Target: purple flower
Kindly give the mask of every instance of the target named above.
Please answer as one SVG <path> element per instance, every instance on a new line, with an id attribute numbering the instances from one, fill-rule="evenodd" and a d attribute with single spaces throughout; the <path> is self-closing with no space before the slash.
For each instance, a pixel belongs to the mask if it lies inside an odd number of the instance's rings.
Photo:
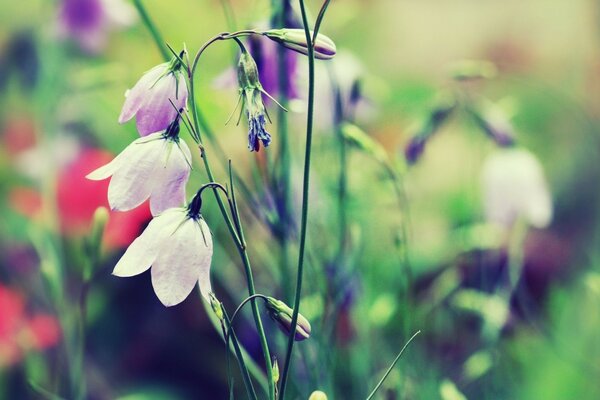
<path id="1" fill-rule="evenodd" d="M 140 274 L 151 268 L 152 285 L 159 300 L 167 307 L 181 303 L 190 293 L 198 282 L 204 298 L 209 302 L 212 291 L 210 280 L 210 267 L 213 250 L 212 236 L 206 223 L 199 215 L 195 216 L 190 215 L 188 208 L 170 208 L 153 219 L 141 235 L 130 245 L 113 270 L 113 274 L 120 277 L 128 277 Z"/>
<path id="2" fill-rule="evenodd" d="M 99 51 L 105 46 L 108 32 L 111 26 L 118 25 L 124 26 L 131 25 L 135 19 L 136 15 L 133 7 L 122 0 L 62 0 L 59 12 L 59 28 L 62 35 L 73 38 L 80 46 L 84 50 L 95 53 Z"/>
<path id="3" fill-rule="evenodd" d="M 186 143 L 178 138 L 177 131 L 171 129 L 161 132 L 157 132 L 136 140 L 108 164 L 90 173 L 87 178 L 93 180 L 102 180 L 111 177 L 108 192 L 108 198 L 111 209 L 119 211 L 126 211 L 137 207 L 149 198 L 152 215 L 157 215 L 169 208 L 182 206 L 185 201 L 185 186 L 189 177 L 191 168 L 191 153 Z"/>
<path id="4" fill-rule="evenodd" d="M 259 37 L 250 37 L 248 43 L 250 53 L 254 55 L 262 85 L 265 91 L 273 95 L 281 94 L 279 82 L 279 72 L 278 49 L 280 48 L 276 42 L 269 40 L 265 40 Z M 295 99 L 299 98 L 298 88 L 296 83 L 297 79 L 297 53 L 284 48 L 286 84 L 286 94 L 288 99 Z"/>
<path id="5" fill-rule="evenodd" d="M 172 62 L 160 64 L 144 74 L 132 89 L 128 90 L 125 95 L 126 99 L 119 117 L 119 123 L 125 123 L 135 116 L 137 129 L 141 137 L 152 133 L 165 130 L 178 116 L 178 110 L 186 107 L 188 92 L 181 66 L 176 57 Z"/>
<path id="6" fill-rule="evenodd" d="M 257 66 L 253 58 L 247 51 L 243 51 L 240 57 L 238 68 L 238 80 L 240 88 L 240 99 L 243 108 L 245 107 L 248 120 L 249 129 L 248 134 L 248 147 L 250 151 L 259 151 L 261 141 L 264 147 L 268 147 L 271 141 L 271 136 L 266 129 L 266 116 L 268 119 L 262 97 L 263 93 L 272 98 L 263 88 L 259 79 L 259 74 Z"/>

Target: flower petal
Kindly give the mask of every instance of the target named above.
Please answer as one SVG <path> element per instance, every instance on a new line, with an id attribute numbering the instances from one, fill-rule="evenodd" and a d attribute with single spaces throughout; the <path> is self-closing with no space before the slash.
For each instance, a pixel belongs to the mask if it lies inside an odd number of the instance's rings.
<path id="1" fill-rule="evenodd" d="M 185 218 L 185 209 L 170 209 L 152 220 L 142 234 L 132 242 L 113 270 L 113 275 L 124 277 L 133 276 L 144 272 L 150 267 L 156 258 L 160 250 L 161 246 L 168 238 Z"/>
<path id="2" fill-rule="evenodd" d="M 122 124 L 123 123 L 130 120 L 138 111 L 148 98 L 149 92 L 152 87 L 158 79 L 165 71 L 168 65 L 167 62 L 156 66 L 142 76 L 134 86 L 133 88 L 127 91 L 125 95 L 126 97 L 118 122 Z"/>
<path id="3" fill-rule="evenodd" d="M 147 97 L 143 105 L 139 109 L 136 114 L 136 125 L 139 133 L 143 136 L 156 131 L 164 130 L 174 121 L 178 114 L 178 109 L 184 108 L 187 100 L 187 90 L 184 79 L 178 80 L 174 74 L 170 73 L 158 80 L 146 95 Z"/>
<path id="4" fill-rule="evenodd" d="M 90 180 L 103 180 L 108 178 L 113 175 L 115 171 L 119 168 L 122 159 L 121 155 L 125 152 L 123 152 L 118 155 L 111 161 L 107 164 L 98 168 L 87 175 L 86 174 L 86 178 Z"/>
<path id="5" fill-rule="evenodd" d="M 165 306 L 172 306 L 180 303 L 186 298 L 200 279 L 202 293 L 206 297 L 210 290 L 209 271 L 213 248 L 211 234 L 203 220 L 197 221 L 189 219 L 171 236 L 161 248 L 158 256 L 154 262 L 151 270 L 152 282 L 156 295 Z"/>
<path id="6" fill-rule="evenodd" d="M 136 140 L 123 151 L 119 167 L 113 174 L 108 191 L 108 198 L 111 209 L 119 211 L 126 211 L 137 207 L 149 197 L 156 182 L 152 179 L 156 170 L 160 165 L 159 161 L 166 150 L 167 141 L 159 137 L 163 134 L 158 132 L 150 136 Z M 147 140 L 151 137 L 156 140 Z"/>
<path id="7" fill-rule="evenodd" d="M 185 202 L 186 194 L 185 187 L 189 177 L 191 168 L 190 166 L 191 154 L 188 146 L 184 141 L 180 141 L 179 144 L 173 143 L 171 148 L 164 157 L 168 157 L 157 172 L 154 188 L 150 196 L 150 205 L 152 214 L 157 215 L 169 208 L 182 206 Z"/>

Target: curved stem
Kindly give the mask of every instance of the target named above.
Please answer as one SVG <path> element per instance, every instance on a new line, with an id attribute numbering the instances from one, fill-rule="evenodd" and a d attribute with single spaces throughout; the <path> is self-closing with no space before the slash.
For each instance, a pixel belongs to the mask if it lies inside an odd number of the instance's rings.
<path id="1" fill-rule="evenodd" d="M 421 331 L 419 330 L 411 337 L 403 347 L 399 353 L 389 367 L 385 373 L 371 393 L 367 396 L 366 400 L 371 400 L 377 391 L 381 386 L 396 364 L 397 362 L 401 357 L 403 353 L 408 346 L 412 341 Z"/>
<path id="2" fill-rule="evenodd" d="M 294 332 L 296 328 L 298 319 L 302 286 L 305 249 L 308 213 L 308 204 L 310 176 L 311 149 L 312 143 L 314 104 L 315 71 L 314 60 L 314 44 L 309 25 L 304 0 L 299 0 L 300 7 L 305 35 L 308 46 L 308 71 L 309 75 L 308 94 L 308 102 L 304 169 L 303 190 L 299 253 L 298 257 L 297 278 L 292 318 L 290 331 Z M 285 393 L 287 381 L 289 374 L 294 343 L 294 335 L 289 335 L 285 364 L 281 378 L 280 395 L 280 399 L 285 399 Z M 325 0 L 319 14 L 320 18 L 314 28 L 314 38 L 318 33 L 319 27 L 330 0 Z"/>
<path id="3" fill-rule="evenodd" d="M 233 238 L 240 257 L 244 266 L 248 287 L 248 292 L 250 296 L 256 294 L 251 265 L 247 252 L 242 229 L 237 232 L 232 220 L 226 210 L 223 201 L 219 195 L 217 189 L 213 189 L 220 210 L 232 237 Z M 212 43 L 218 40 L 222 40 L 227 38 L 220 35 L 207 42 L 196 55 L 194 62 L 189 74 L 190 93 L 189 97 L 193 114 L 193 123 L 198 136 L 200 150 L 205 169 L 210 182 L 214 182 L 214 176 L 204 149 L 199 127 L 199 120 L 195 97 L 194 82 L 194 73 L 199 57 L 206 48 Z M 259 337 L 264 359 L 267 376 L 269 391 L 269 400 L 275 400 L 275 390 L 270 353 L 264 329 L 256 301 L 253 298 L 252 305 L 253 316 Z"/>

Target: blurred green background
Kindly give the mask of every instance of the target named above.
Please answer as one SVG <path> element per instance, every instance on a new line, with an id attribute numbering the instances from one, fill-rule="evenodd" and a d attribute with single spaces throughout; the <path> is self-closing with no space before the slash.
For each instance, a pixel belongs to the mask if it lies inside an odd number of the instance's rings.
<path id="1" fill-rule="evenodd" d="M 589 0 L 423 0 L 333 1 L 321 29 L 337 44 L 338 54 L 332 62 L 318 62 L 316 117 L 306 276 L 301 312 L 313 323 L 313 337 L 297 345 L 290 398 L 306 399 L 314 389 L 324 390 L 331 399 L 364 399 L 409 337 L 421 330 L 377 395 L 387 399 L 596 399 L 600 397 L 600 270 L 599 233 L 600 2 Z M 139 17 L 122 26 L 106 26 L 104 44 L 91 52 L 60 32 L 59 1 L 32 0 L 0 4 L 0 192 L 0 399 L 40 398 L 39 386 L 67 398 L 73 368 L 68 331 L 74 322 L 70 315 L 81 287 L 80 274 L 89 257 L 86 248 L 94 209 L 105 203 L 104 191 L 87 185 L 82 177 L 96 167 L 90 159 L 107 161 L 138 137 L 134 123 L 117 124 L 124 93 L 145 72 L 163 59 Z M 225 347 L 209 320 L 210 312 L 196 291 L 180 306 L 165 309 L 153 294 L 148 274 L 122 280 L 109 274 L 128 243 L 140 232 L 150 215 L 140 213 L 114 222 L 112 239 L 107 238 L 89 290 L 83 373 L 89 399 L 224 399 L 228 397 Z M 514 231 L 498 232 L 486 224 L 481 188 L 481 166 L 496 147 L 462 109 L 454 113 L 428 142 L 422 157 L 414 166 L 404 164 L 404 150 L 440 97 L 450 92 L 467 99 L 488 98 L 512 121 L 517 143 L 537 156 L 544 170 L 554 208 L 552 223 L 544 229 L 530 228 L 513 249 Z M 197 78 L 199 106 L 222 147 L 252 191 L 268 207 L 268 197 L 254 174 L 265 159 L 247 152 L 245 125 L 224 124 L 235 105 L 238 88 L 221 84 L 235 63 L 235 45 L 219 42 L 202 57 Z M 221 1 L 213 0 L 148 1 L 144 4 L 170 46 L 195 52 L 208 38 L 222 31 L 268 25 L 271 15 L 271 1 L 228 1 L 234 16 L 228 20 Z M 338 246 L 338 163 L 330 75 L 333 68 L 342 86 L 359 78 L 365 102 L 353 122 L 383 148 L 406 192 L 409 214 L 398 208 L 393 182 L 368 150 L 348 144 L 348 191 L 349 249 L 343 258 L 335 257 Z M 240 201 L 259 292 L 284 297 L 277 239 L 246 201 Z M 244 297 L 243 269 L 213 201 L 203 212 L 216 240 L 212 271 L 216 293 L 231 311 Z M 306 105 L 302 95 L 289 106 L 294 203 L 299 216 Z M 462 60 L 490 60 L 499 70 L 494 78 L 459 81 L 451 77 L 452 65 Z M 522 256 L 520 280 L 508 297 L 497 295 L 514 252 Z M 259 365 L 260 353 L 249 311 L 239 323 L 238 336 Z M 282 365 L 286 338 L 265 318 L 270 343 Z M 194 151 L 196 166 L 187 189 L 190 195 L 207 180 Z M 299 58 L 297 80 L 301 94 L 306 91 L 306 62 Z M 48 269 L 61 264 L 60 287 L 48 286 Z M 236 395 L 245 398 L 236 363 L 232 362 Z M 223 164 L 212 158 L 220 181 L 228 180 Z M 410 234 L 398 237 L 403 222 L 409 220 Z M 308 1 L 313 18 L 321 3 Z M 102 3 L 117 8 L 117 0 Z"/>

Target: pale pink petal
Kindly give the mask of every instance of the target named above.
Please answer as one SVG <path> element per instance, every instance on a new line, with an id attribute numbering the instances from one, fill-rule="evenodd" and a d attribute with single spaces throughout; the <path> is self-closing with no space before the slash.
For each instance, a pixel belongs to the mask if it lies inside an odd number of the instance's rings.
<path id="1" fill-rule="evenodd" d="M 185 188 L 191 171 L 190 163 L 191 159 L 191 155 L 187 144 L 181 140 L 178 144 L 172 143 L 171 148 L 165 155 L 166 160 L 161 168 L 157 172 L 155 179 L 156 183 L 150 197 L 150 207 L 153 215 L 157 215 L 169 208 L 182 206 L 185 202 L 186 194 Z"/>
<path id="2" fill-rule="evenodd" d="M 199 280 L 198 280 L 202 296 L 204 297 L 206 301 L 210 302 L 209 296 L 212 291 L 212 288 L 210 278 L 210 270 L 213 248 L 212 238 L 211 233 L 207 225 L 202 218 L 197 222 L 197 226 L 201 239 L 201 240 L 197 245 L 200 250 L 198 256 L 204 258 L 204 261 L 200 263 Z"/>
<path id="3" fill-rule="evenodd" d="M 122 159 L 123 161 L 122 155 L 126 153 L 124 151 L 118 155 L 109 163 L 93 171 L 86 176 L 87 179 L 92 180 L 103 180 L 108 178 L 113 175 L 115 171 L 119 169 Z"/>
<path id="4" fill-rule="evenodd" d="M 114 171 L 108 190 L 108 198 L 111 209 L 119 211 L 126 211 L 137 207 L 149 197 L 156 182 L 153 178 L 156 173 L 155 171 L 160 167 L 160 161 L 167 150 L 168 142 L 160 137 L 162 133 L 158 132 L 145 138 L 141 138 L 135 141 L 124 150 L 122 155 L 122 159 L 118 170 Z M 156 140 L 148 140 L 150 138 Z"/>
<path id="5" fill-rule="evenodd" d="M 164 130 L 176 119 L 179 109 L 184 108 L 187 100 L 187 90 L 184 79 L 177 80 L 176 76 L 170 73 L 159 80 L 147 94 L 146 99 L 136 113 L 136 125 L 139 133 L 143 136 L 156 131 Z M 179 72 L 177 76 L 182 76 Z"/>
<path id="6" fill-rule="evenodd" d="M 130 120 L 138 111 L 147 100 L 154 85 L 165 72 L 168 65 L 166 62 L 153 68 L 141 77 L 132 89 L 128 90 L 125 95 L 126 97 L 118 122 L 122 124 L 123 123 Z M 159 131 L 157 130 L 147 133 Z"/>
<path id="7" fill-rule="evenodd" d="M 161 246 L 170 236 L 175 231 L 177 227 L 186 217 L 186 209 L 170 209 L 159 216 L 154 218 L 140 236 L 130 245 L 113 270 L 113 275 L 124 277 L 134 276 L 144 272 L 149 268 L 156 258 Z"/>
<path id="8" fill-rule="evenodd" d="M 161 248 L 159 254 L 153 263 L 151 271 L 152 282 L 156 295 L 165 306 L 172 306 L 180 303 L 189 295 L 200 278 L 204 279 L 208 277 L 212 255 L 212 239 L 209 231 L 204 223 L 202 231 L 198 222 L 189 218 L 166 242 Z M 207 287 L 204 283 L 205 290 L 210 290 L 210 281 Z"/>

